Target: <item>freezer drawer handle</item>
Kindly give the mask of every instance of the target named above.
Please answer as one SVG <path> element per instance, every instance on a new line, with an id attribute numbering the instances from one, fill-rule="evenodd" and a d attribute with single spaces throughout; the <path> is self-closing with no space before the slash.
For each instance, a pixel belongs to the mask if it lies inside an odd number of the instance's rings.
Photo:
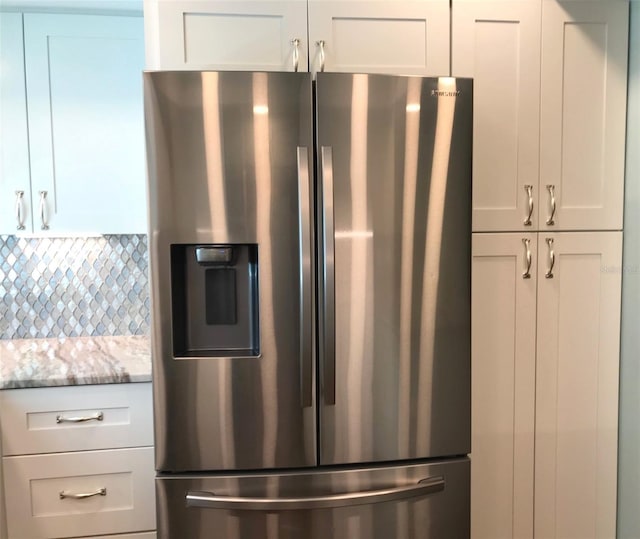
<path id="1" fill-rule="evenodd" d="M 103 411 L 97 413 L 90 416 L 72 417 L 64 417 L 61 415 L 56 415 L 56 424 L 65 423 L 78 423 L 92 421 L 103 421 L 104 417 Z"/>
<path id="2" fill-rule="evenodd" d="M 107 496 L 107 490 L 105 486 L 93 492 L 87 493 L 79 493 L 75 494 L 73 493 L 69 493 L 65 491 L 59 491 L 59 499 L 84 499 L 96 496 Z"/>
<path id="3" fill-rule="evenodd" d="M 247 497 L 219 496 L 209 492 L 187 492 L 186 497 L 186 507 L 196 507 L 231 510 L 255 510 L 259 511 L 272 510 L 288 510 L 317 509 L 352 506 L 394 501 L 433 494 L 443 491 L 445 487 L 444 477 L 438 476 L 424 479 L 413 485 L 370 491 L 356 492 L 321 496 L 286 498 L 269 498 Z"/>

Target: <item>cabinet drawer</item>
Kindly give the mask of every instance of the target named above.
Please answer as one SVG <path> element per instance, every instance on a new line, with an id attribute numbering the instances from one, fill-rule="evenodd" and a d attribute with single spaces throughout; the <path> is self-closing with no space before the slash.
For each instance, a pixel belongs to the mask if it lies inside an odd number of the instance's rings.
<path id="1" fill-rule="evenodd" d="M 45 539 L 111 534 L 153 530 L 155 526 L 155 510 L 153 448 L 147 447 L 115 450 L 12 457 L 3 458 L 9 539 Z M 104 493 L 76 500 L 73 495 L 96 493 L 102 489 Z"/>
<path id="2" fill-rule="evenodd" d="M 153 429 L 151 383 L 132 383 L 85 386 L 75 386 L 6 390 L 0 392 L 0 422 L 2 429 L 2 447 L 4 456 L 146 446 L 153 445 Z M 73 421 L 83 418 L 96 418 L 83 421 Z"/>

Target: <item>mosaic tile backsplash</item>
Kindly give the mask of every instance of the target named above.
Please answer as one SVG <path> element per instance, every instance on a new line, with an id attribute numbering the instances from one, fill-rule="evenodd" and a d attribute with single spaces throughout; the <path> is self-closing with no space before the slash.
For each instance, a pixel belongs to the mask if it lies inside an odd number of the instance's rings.
<path id="1" fill-rule="evenodd" d="M 0 340 L 10 339 L 90 336 L 135 335 L 148 334 L 150 310 L 149 305 L 147 239 L 146 235 L 113 235 L 94 238 L 24 238 L 0 235 Z"/>

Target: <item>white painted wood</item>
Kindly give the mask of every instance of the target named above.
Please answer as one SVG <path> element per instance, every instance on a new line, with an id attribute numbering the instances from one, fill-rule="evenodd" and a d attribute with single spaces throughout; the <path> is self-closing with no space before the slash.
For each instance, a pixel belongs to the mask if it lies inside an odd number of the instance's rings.
<path id="1" fill-rule="evenodd" d="M 605 2 L 589 1 L 582 2 L 543 1 L 540 152 L 540 190 L 554 184 L 557 207 L 555 225 L 546 225 L 546 219 L 550 212 L 549 195 L 545 193 L 539 206 L 540 229 L 557 230 L 618 230 L 622 228 L 628 27 L 628 1 L 613 0 Z"/>
<path id="2" fill-rule="evenodd" d="M 401 74 L 433 76 L 449 75 L 449 0 L 420 0 L 416 1 L 388 0 L 369 2 L 358 0 L 309 0 L 309 27 L 310 67 L 313 72 L 320 71 L 320 49 L 315 42 L 324 41 L 325 71 Z"/>
<path id="3" fill-rule="evenodd" d="M 46 218 L 50 227 L 48 234 L 137 233 L 146 232 L 145 160 L 141 72 L 144 64 L 144 46 L 142 18 L 137 16 L 112 16 L 26 13 L 24 17 L 26 73 L 32 190 L 31 204 L 34 209 L 34 229 L 41 234 L 40 203 L 40 191 L 47 191 Z"/>
<path id="4" fill-rule="evenodd" d="M 90 386 L 73 386 L 8 390 L 0 392 L 0 421 L 2 425 L 2 447 L 4 456 L 142 446 L 153 445 L 153 424 L 151 383 L 131 383 L 127 384 L 109 384 Z M 103 420 L 80 423 L 56 423 L 57 416 L 67 417 L 90 416 L 99 412 L 103 412 Z"/>
<path id="5" fill-rule="evenodd" d="M 536 537 L 542 539 L 567 538 L 594 539 L 615 538 L 616 529 L 617 433 L 622 232 L 583 232 L 575 233 L 540 234 L 538 274 L 538 316 L 536 390 L 535 497 L 535 523 Z M 552 279 L 543 278 L 549 266 L 547 238 L 554 239 L 555 264 Z"/>
<path id="6" fill-rule="evenodd" d="M 52 538 L 152 530 L 155 526 L 153 447 L 12 457 L 4 457 L 7 491 L 12 493 L 7 499 L 7 510 L 11 517 L 8 523 L 9 539 L 29 539 Z M 61 491 L 73 493 L 91 492 L 106 487 L 106 495 L 81 500 L 61 499 L 59 495 Z"/>
<path id="7" fill-rule="evenodd" d="M 539 146 L 540 62 L 541 4 L 540 0 L 498 1 L 457 0 L 453 3 L 452 20 L 452 75 L 460 77 L 474 77 L 473 231 L 529 231 L 537 229 L 537 210 L 533 213 L 529 227 L 524 224 L 529 212 L 527 185 L 531 185 L 535 208 L 539 199 L 538 176 Z"/>
<path id="8" fill-rule="evenodd" d="M 294 47 L 291 41 L 295 38 L 299 39 L 299 71 L 307 71 L 307 4 L 305 0 L 236 2 L 232 1 L 190 0 L 183 1 L 166 0 L 144 0 L 147 56 L 147 69 L 200 70 L 246 70 L 293 71 L 293 59 Z"/>
<path id="9" fill-rule="evenodd" d="M 25 191 L 23 200 L 25 232 L 32 232 L 31 190 L 29 164 L 26 99 L 24 73 L 24 59 L 22 17 L 21 13 L 0 12 L 0 192 L 0 234 L 18 234 L 15 211 L 16 199 L 16 191 Z"/>
<path id="10" fill-rule="evenodd" d="M 536 300 L 536 234 L 473 234 L 472 295 L 472 440 L 471 463 L 471 535 L 472 539 L 533 538 L 533 478 Z M 529 280 L 522 277 L 526 267 L 526 246 L 522 239 L 529 240 L 532 262 Z"/>

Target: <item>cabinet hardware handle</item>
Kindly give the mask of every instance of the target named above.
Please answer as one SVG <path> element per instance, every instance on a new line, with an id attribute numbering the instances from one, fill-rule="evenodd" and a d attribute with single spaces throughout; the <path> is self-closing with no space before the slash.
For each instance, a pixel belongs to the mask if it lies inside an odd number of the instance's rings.
<path id="1" fill-rule="evenodd" d="M 525 247 L 526 264 L 526 268 L 522 275 L 523 279 L 531 279 L 531 273 L 530 273 L 532 262 L 532 254 L 530 248 L 530 239 L 524 238 L 523 237 L 522 241 Z"/>
<path id="2" fill-rule="evenodd" d="M 90 416 L 72 417 L 67 418 L 60 415 L 56 415 L 56 423 L 60 424 L 61 423 L 76 423 L 92 421 L 103 421 L 104 417 L 103 412 L 99 412 Z"/>
<path id="3" fill-rule="evenodd" d="M 103 487 L 93 492 L 87 493 L 71 493 L 64 491 L 60 491 L 59 494 L 60 499 L 84 499 L 96 496 L 107 496 L 107 488 Z"/>
<path id="4" fill-rule="evenodd" d="M 24 218 L 23 213 L 23 205 L 24 191 L 20 190 L 15 191 L 16 196 L 16 200 L 15 211 L 17 223 L 17 230 L 25 230 Z"/>
<path id="5" fill-rule="evenodd" d="M 532 220 L 531 220 L 534 208 L 533 193 L 533 185 L 525 185 L 524 187 L 527 194 L 528 200 L 528 214 L 523 223 L 526 226 L 532 226 Z"/>
<path id="6" fill-rule="evenodd" d="M 546 186 L 550 196 L 551 213 L 546 222 L 547 225 L 554 225 L 555 223 L 554 218 L 556 210 L 556 201 L 554 192 L 555 186 L 551 184 Z"/>
<path id="7" fill-rule="evenodd" d="M 293 70 L 294 72 L 298 72 L 299 64 L 299 51 L 300 39 L 296 38 L 295 38 L 291 40 L 291 44 L 292 44 L 294 48 L 293 51 Z"/>
<path id="8" fill-rule="evenodd" d="M 324 72 L 325 66 L 325 49 L 324 51 L 325 42 L 324 40 L 320 40 L 315 43 L 319 48 L 320 64 L 320 72 Z"/>
<path id="9" fill-rule="evenodd" d="M 553 271 L 555 263 L 555 255 L 553 247 L 555 241 L 551 238 L 546 238 L 546 242 L 548 247 L 549 253 L 549 268 L 545 274 L 545 278 L 550 279 L 554 277 Z"/>
<path id="10" fill-rule="evenodd" d="M 47 191 L 39 191 L 40 197 L 40 208 L 41 226 L 41 230 L 48 230 L 49 228 L 46 217 L 46 203 Z"/>

